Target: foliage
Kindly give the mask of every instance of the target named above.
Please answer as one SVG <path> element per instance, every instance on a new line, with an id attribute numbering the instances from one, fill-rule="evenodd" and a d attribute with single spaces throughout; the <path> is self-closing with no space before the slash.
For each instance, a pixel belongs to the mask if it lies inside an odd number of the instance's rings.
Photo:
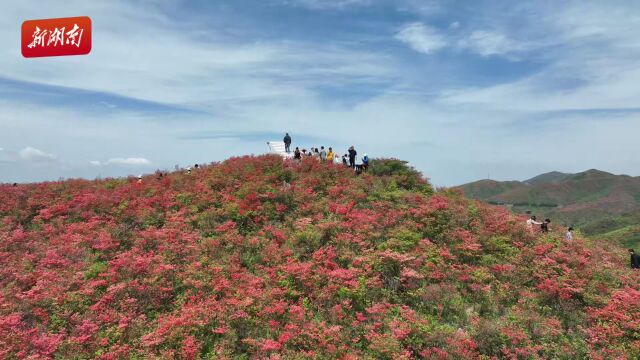
<path id="1" fill-rule="evenodd" d="M 144 177 L 141 184 L 116 178 L 99 181 L 74 180 L 14 186 L 0 184 L 0 358 L 119 359 L 175 358 L 190 359 L 272 358 L 489 359 L 498 358 L 521 359 L 633 359 L 640 356 L 640 274 L 627 268 L 627 256 L 618 256 L 616 248 L 604 249 L 585 239 L 564 243 L 560 233 L 532 234 L 525 228 L 524 221 L 504 209 L 465 199 L 458 190 L 433 191 L 429 183 L 399 160 L 374 160 L 369 172 L 358 175 L 341 166 L 304 159 L 299 164 L 273 156 L 235 158 L 187 173 Z"/>
<path id="2" fill-rule="evenodd" d="M 593 238 L 598 239 L 606 240 L 612 243 L 618 244 L 625 248 L 640 248 L 640 210 L 618 216 L 606 216 L 594 221 L 589 222 L 579 227 L 584 234 Z"/>
<path id="3" fill-rule="evenodd" d="M 389 158 L 377 158 L 372 160 L 368 171 L 373 175 L 380 177 L 388 177 L 401 188 L 409 190 L 414 190 L 428 193 L 432 191 L 431 186 L 423 179 L 421 174 L 411 166 L 409 166 L 407 161 Z"/>

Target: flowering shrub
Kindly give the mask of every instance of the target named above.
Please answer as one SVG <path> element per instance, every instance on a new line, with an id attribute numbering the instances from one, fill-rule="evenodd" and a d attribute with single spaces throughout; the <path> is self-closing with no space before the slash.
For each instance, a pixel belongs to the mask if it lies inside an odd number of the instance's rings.
<path id="1" fill-rule="evenodd" d="M 626 269 L 626 259 L 618 248 L 605 249 L 581 239 L 565 244 L 560 233 L 530 234 L 522 220 L 502 209 L 464 199 L 460 193 L 450 190 L 436 190 L 400 161 L 373 161 L 369 172 L 358 176 L 343 167 L 307 159 L 298 164 L 273 156 L 235 158 L 199 169 L 189 174 L 173 173 L 163 177 L 146 176 L 140 184 L 129 179 L 73 180 L 16 186 L 0 185 L 0 358 L 102 358 L 239 358 L 524 359 L 564 358 L 631 359 L 640 357 L 640 292 L 638 272 Z"/>

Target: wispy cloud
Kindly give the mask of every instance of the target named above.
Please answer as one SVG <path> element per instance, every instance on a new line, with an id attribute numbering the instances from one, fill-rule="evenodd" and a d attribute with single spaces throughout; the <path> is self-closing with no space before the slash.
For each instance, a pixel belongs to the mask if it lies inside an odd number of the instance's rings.
<path id="1" fill-rule="evenodd" d="M 484 56 L 492 56 L 496 55 L 505 56 L 509 56 L 515 53 L 526 51 L 531 49 L 531 45 L 521 41 L 516 41 L 511 39 L 506 35 L 500 32 L 491 30 L 475 30 L 465 34 L 458 33 L 456 30 L 460 28 L 460 23 L 456 21 L 449 24 L 447 29 L 441 30 L 424 24 L 419 22 L 410 23 L 403 26 L 401 30 L 394 35 L 396 39 L 406 44 L 414 50 L 424 54 L 431 54 L 448 47 L 462 50 L 466 50 Z"/>
<path id="2" fill-rule="evenodd" d="M 405 25 L 394 37 L 398 40 L 405 43 L 416 51 L 426 54 L 430 54 L 447 46 L 446 38 L 433 28 L 418 22 Z"/>
<path id="3" fill-rule="evenodd" d="M 475 30 L 467 37 L 458 42 L 461 47 L 466 48 L 483 56 L 504 55 L 524 50 L 526 47 L 522 42 L 518 42 L 510 39 L 504 34 L 498 32 L 486 30 Z"/>
<path id="4" fill-rule="evenodd" d="M 342 9 L 347 7 L 367 5 L 371 3 L 371 0 L 280 0 L 280 4 L 289 5 L 309 8 L 312 9 Z"/>
<path id="5" fill-rule="evenodd" d="M 139 157 L 130 157 L 126 158 L 111 158 L 103 162 L 95 160 L 89 161 L 90 164 L 96 166 L 120 165 L 127 166 L 147 166 L 151 165 L 151 161 L 145 158 Z"/>
<path id="6" fill-rule="evenodd" d="M 53 154 L 44 152 L 44 151 L 28 146 L 18 152 L 19 158 L 26 161 L 41 162 L 45 162 L 54 161 L 58 158 Z"/>
<path id="7" fill-rule="evenodd" d="M 107 165 L 115 164 L 120 165 L 150 165 L 151 163 L 150 161 L 144 158 L 138 157 L 131 157 L 127 158 L 113 158 L 109 159 L 104 163 Z"/>

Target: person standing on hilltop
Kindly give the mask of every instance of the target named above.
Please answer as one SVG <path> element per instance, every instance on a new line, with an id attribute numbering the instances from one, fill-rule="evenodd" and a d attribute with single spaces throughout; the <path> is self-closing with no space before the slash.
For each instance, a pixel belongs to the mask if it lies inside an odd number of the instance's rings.
<path id="1" fill-rule="evenodd" d="M 325 146 L 321 146 L 319 155 L 320 159 L 320 160 L 324 162 L 327 158 L 327 153 L 324 147 Z"/>
<path id="2" fill-rule="evenodd" d="M 355 146 L 350 146 L 348 150 L 349 164 L 350 167 L 355 168 L 355 160 L 357 153 L 354 147 Z"/>
<path id="3" fill-rule="evenodd" d="M 331 161 L 329 162 L 334 162 L 335 153 L 334 155 L 332 148 L 333 147 L 329 147 L 328 150 L 328 152 L 326 156 L 327 160 Z"/>
<path id="4" fill-rule="evenodd" d="M 361 174 L 363 169 L 363 167 L 362 158 L 357 156 L 356 157 L 354 161 L 355 163 L 355 171 L 357 175 Z"/>
<path id="5" fill-rule="evenodd" d="M 366 152 L 362 158 L 362 170 L 365 171 L 368 169 L 369 162 L 369 158 Z"/>
<path id="6" fill-rule="evenodd" d="M 630 259 L 630 264 L 632 269 L 640 269 L 640 256 L 636 255 L 634 249 L 629 249 Z"/>
<path id="7" fill-rule="evenodd" d="M 536 217 L 537 216 L 533 215 L 526 221 L 528 229 L 532 232 L 534 231 L 534 226 L 537 225 L 542 225 L 542 222 L 538 222 Z"/>
<path id="8" fill-rule="evenodd" d="M 288 153 L 290 153 L 290 146 L 292 141 L 291 136 L 287 133 L 286 133 L 283 140 L 285 145 L 285 151 Z"/>

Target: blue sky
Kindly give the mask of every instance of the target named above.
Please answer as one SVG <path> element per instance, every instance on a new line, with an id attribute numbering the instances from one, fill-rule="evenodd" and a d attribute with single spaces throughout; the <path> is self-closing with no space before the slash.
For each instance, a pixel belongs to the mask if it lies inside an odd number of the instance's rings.
<path id="1" fill-rule="evenodd" d="M 0 15 L 0 149 L 0 182 L 52 180 L 58 178 L 135 175 L 163 169 L 221 160 L 236 155 L 265 153 L 267 140 L 279 140 L 285 131 L 291 132 L 295 144 L 305 147 L 323 145 L 345 150 L 350 144 L 373 157 L 390 156 L 408 160 L 437 185 L 453 185 L 490 176 L 493 180 L 524 179 L 551 170 L 575 172 L 592 168 L 640 176 L 640 37 L 640 4 L 618 1 L 534 1 L 294 0 L 177 1 L 161 0 L 127 1 L 27 1 L 7 4 Z M 20 52 L 20 27 L 23 20 L 88 15 L 93 21 L 93 50 L 88 56 L 24 59 Z"/>

